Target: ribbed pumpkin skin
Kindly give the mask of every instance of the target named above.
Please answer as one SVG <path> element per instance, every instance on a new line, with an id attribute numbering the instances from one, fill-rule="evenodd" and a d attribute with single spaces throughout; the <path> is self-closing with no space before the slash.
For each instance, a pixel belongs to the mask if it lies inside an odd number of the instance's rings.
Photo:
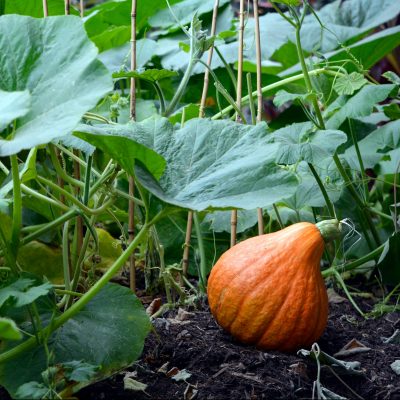
<path id="1" fill-rule="evenodd" d="M 314 224 L 302 222 L 290 226 L 280 231 L 251 238 L 239 243 L 224 253 L 212 269 L 208 282 L 208 299 L 211 311 L 218 324 L 241 342 L 255 345 L 259 348 L 284 351 L 292 351 L 309 346 L 321 336 L 327 324 L 328 308 L 327 292 L 320 271 L 320 262 L 324 248 L 324 241 L 318 228 Z"/>

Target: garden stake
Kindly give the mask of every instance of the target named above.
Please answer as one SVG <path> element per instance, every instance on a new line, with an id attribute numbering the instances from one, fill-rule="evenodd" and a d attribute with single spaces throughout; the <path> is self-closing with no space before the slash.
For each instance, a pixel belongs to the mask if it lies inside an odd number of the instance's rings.
<path id="1" fill-rule="evenodd" d="M 236 103 L 238 109 L 241 109 L 242 85 L 243 59 L 243 47 L 244 25 L 244 0 L 240 0 L 239 23 L 239 35 L 238 58 L 238 67 L 237 80 Z M 237 210 L 232 210 L 231 215 L 231 233 L 230 244 L 232 248 L 236 243 L 237 221 Z M 240 117 L 238 113 L 236 115 L 236 122 L 243 122 Z"/>
<path id="2" fill-rule="evenodd" d="M 132 0 L 131 17 L 131 70 L 136 71 L 136 22 L 137 0 Z M 135 235 L 135 225 L 134 220 L 135 202 L 130 198 L 128 208 L 128 227 L 129 243 L 133 242 Z M 130 90 L 130 117 L 131 121 L 135 121 L 136 117 L 136 80 L 132 77 L 130 81 L 131 85 Z M 134 250 L 130 255 L 129 259 L 130 279 L 130 288 L 134 293 L 136 290 L 136 278 L 135 259 Z M 129 176 L 129 194 L 133 199 L 135 188 L 134 176 Z"/>
<path id="3" fill-rule="evenodd" d="M 66 15 L 70 15 L 70 0 L 65 0 L 65 13 Z"/>
<path id="4" fill-rule="evenodd" d="M 254 17 L 255 31 L 256 53 L 256 61 L 257 83 L 257 116 L 256 120 L 258 124 L 262 119 L 262 96 L 261 65 L 261 49 L 260 38 L 259 19 L 258 0 L 253 0 L 253 7 Z M 258 222 L 258 231 L 259 235 L 264 234 L 264 227 L 263 212 L 262 208 L 257 208 Z"/>
<path id="5" fill-rule="evenodd" d="M 189 211 L 188 213 L 184 247 L 183 257 L 182 262 L 183 276 L 187 276 L 189 261 L 190 246 L 191 236 L 193 224 L 193 211 Z M 214 45 L 212 44 L 209 49 L 208 54 L 207 63 L 207 67 L 205 70 L 203 85 L 202 95 L 200 103 L 199 112 L 199 118 L 203 118 L 209 83 L 209 76 L 210 72 L 209 68 L 211 67 Z M 217 19 L 218 14 L 219 0 L 215 0 L 212 17 L 211 36 L 215 36 Z"/>
<path id="6" fill-rule="evenodd" d="M 48 17 L 48 7 L 47 0 L 43 0 L 43 13 L 44 17 Z"/>
<path id="7" fill-rule="evenodd" d="M 84 16 L 84 1 L 82 0 L 80 0 L 80 15 L 82 19 Z"/>

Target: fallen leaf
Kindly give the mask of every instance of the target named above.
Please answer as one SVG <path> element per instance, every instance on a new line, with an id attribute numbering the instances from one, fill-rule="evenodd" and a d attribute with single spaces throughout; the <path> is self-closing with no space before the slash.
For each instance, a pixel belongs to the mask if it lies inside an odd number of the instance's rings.
<path id="1" fill-rule="evenodd" d="M 179 369 L 176 367 L 171 368 L 166 374 L 169 377 L 171 377 L 179 373 Z"/>
<path id="2" fill-rule="evenodd" d="M 124 384 L 124 389 L 127 390 L 138 391 L 142 391 L 144 392 L 147 387 L 147 384 L 146 384 L 125 376 L 123 380 Z"/>
<path id="3" fill-rule="evenodd" d="M 400 360 L 397 360 L 395 361 L 390 365 L 393 371 L 398 375 L 400 375 Z"/>
<path id="4" fill-rule="evenodd" d="M 330 288 L 327 289 L 328 299 L 329 303 L 336 304 L 338 304 L 349 301 L 347 299 L 341 296 L 334 291 L 334 289 Z"/>
<path id="5" fill-rule="evenodd" d="M 178 312 L 175 318 L 175 319 L 179 321 L 184 321 L 190 319 L 190 318 L 195 316 L 195 314 L 187 311 L 179 307 Z"/>
<path id="6" fill-rule="evenodd" d="M 154 298 L 148 307 L 147 306 L 146 312 L 148 316 L 151 316 L 158 311 L 161 306 L 162 302 L 162 299 L 160 298 Z"/>
<path id="7" fill-rule="evenodd" d="M 334 357 L 346 357 L 361 353 L 370 351 L 371 349 L 355 339 L 353 339 L 345 345 L 340 351 L 334 354 Z"/>
<path id="8" fill-rule="evenodd" d="M 172 379 L 176 381 L 187 381 L 185 380 L 191 377 L 191 373 L 189 373 L 186 369 L 182 369 L 177 373 L 172 376 Z"/>

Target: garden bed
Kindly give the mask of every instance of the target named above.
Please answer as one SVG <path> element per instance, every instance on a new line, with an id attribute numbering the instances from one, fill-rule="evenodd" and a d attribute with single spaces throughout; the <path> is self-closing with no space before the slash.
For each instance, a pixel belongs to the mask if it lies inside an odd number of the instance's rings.
<path id="1" fill-rule="evenodd" d="M 144 392 L 134 392 L 134 399 L 280 399 L 298 399 L 311 398 L 313 385 L 317 371 L 315 361 L 306 359 L 295 354 L 284 354 L 277 352 L 264 352 L 235 342 L 231 336 L 218 327 L 206 307 L 188 313 L 184 312 L 182 318 L 171 312 L 168 318 L 157 318 L 154 323 L 157 334 L 151 333 L 147 339 L 142 357 L 129 371 L 128 376 L 148 385 Z M 343 357 L 342 361 L 359 361 L 363 373 L 358 376 L 335 376 L 328 367 L 321 367 L 321 384 L 336 394 L 348 398 L 383 399 L 400 399 L 400 379 L 389 366 L 399 357 L 398 344 L 384 343 L 383 339 L 391 336 L 400 325 L 400 313 L 390 313 L 381 318 L 365 320 L 357 313 L 347 300 L 337 304 L 331 304 L 328 326 L 319 343 L 321 350 L 331 355 L 335 354 L 354 338 L 370 349 L 348 357 Z M 80 399 L 125 399 L 132 398 L 132 392 L 125 390 L 123 380 L 128 373 L 124 371 L 110 379 L 96 384 L 83 390 L 76 396 Z M 169 375 L 184 370 L 191 375 L 182 381 L 176 381 Z M 364 308 L 370 308 L 369 304 L 365 301 Z"/>

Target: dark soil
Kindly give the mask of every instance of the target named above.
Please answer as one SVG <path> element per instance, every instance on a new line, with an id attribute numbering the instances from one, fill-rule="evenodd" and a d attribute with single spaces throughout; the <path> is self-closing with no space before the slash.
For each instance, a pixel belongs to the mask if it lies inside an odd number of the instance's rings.
<path id="1" fill-rule="evenodd" d="M 206 308 L 183 315 L 183 321 L 174 313 L 168 318 L 159 318 L 154 321 L 157 335 L 153 333 L 148 337 L 142 357 L 130 370 L 132 378 L 148 385 L 144 392 L 123 390 L 123 379 L 126 372 L 87 388 L 77 394 L 78 399 L 133 399 L 137 400 L 160 399 L 222 399 L 305 399 L 312 398 L 313 384 L 317 375 L 316 362 L 293 354 L 284 354 L 277 352 L 264 352 L 235 342 L 230 335 L 221 330 L 217 325 Z M 382 338 L 389 337 L 400 327 L 400 313 L 386 314 L 383 318 L 366 320 L 357 314 L 347 300 L 339 304 L 331 304 L 330 318 L 327 329 L 318 343 L 322 351 L 332 355 L 336 353 L 351 340 L 356 339 L 371 350 L 340 358 L 344 361 L 360 361 L 362 371 L 360 375 L 335 375 L 330 368 L 322 365 L 320 382 L 322 386 L 339 395 L 351 399 L 400 399 L 400 377 L 391 369 L 390 364 L 400 357 L 399 344 L 385 344 Z M 182 381 L 176 381 L 170 375 L 179 371 L 185 370 L 191 375 Z"/>
<path id="2" fill-rule="evenodd" d="M 76 396 L 79 400 L 126 399 L 144 400 L 155 399 L 197 399 L 233 400 L 250 399 L 308 399 L 313 397 L 313 384 L 317 376 L 316 361 L 293 354 L 284 354 L 277 352 L 265 352 L 235 342 L 230 335 L 219 329 L 205 305 L 200 309 L 182 313 L 171 312 L 167 317 L 155 319 L 154 325 L 157 332 L 148 336 L 142 358 L 128 370 L 82 390 Z M 362 374 L 358 375 L 335 375 L 330 367 L 322 366 L 320 382 L 323 387 L 338 395 L 348 399 L 392 399 L 400 399 L 400 377 L 391 369 L 390 364 L 400 357 L 399 344 L 385 344 L 382 338 L 390 337 L 400 326 L 400 313 L 390 313 L 378 319 L 363 319 L 346 300 L 338 304 L 331 302 L 328 327 L 318 343 L 321 350 L 331 355 L 336 353 L 351 340 L 355 339 L 370 349 L 366 351 L 339 358 L 345 361 L 360 361 Z M 144 391 L 124 390 L 123 380 L 126 375 L 148 386 Z M 184 380 L 173 380 L 173 374 L 183 370 L 189 374 Z M 7 396 L 0 390 L 0 398 L 6 400 Z M 328 397 L 338 399 L 341 397 Z"/>

